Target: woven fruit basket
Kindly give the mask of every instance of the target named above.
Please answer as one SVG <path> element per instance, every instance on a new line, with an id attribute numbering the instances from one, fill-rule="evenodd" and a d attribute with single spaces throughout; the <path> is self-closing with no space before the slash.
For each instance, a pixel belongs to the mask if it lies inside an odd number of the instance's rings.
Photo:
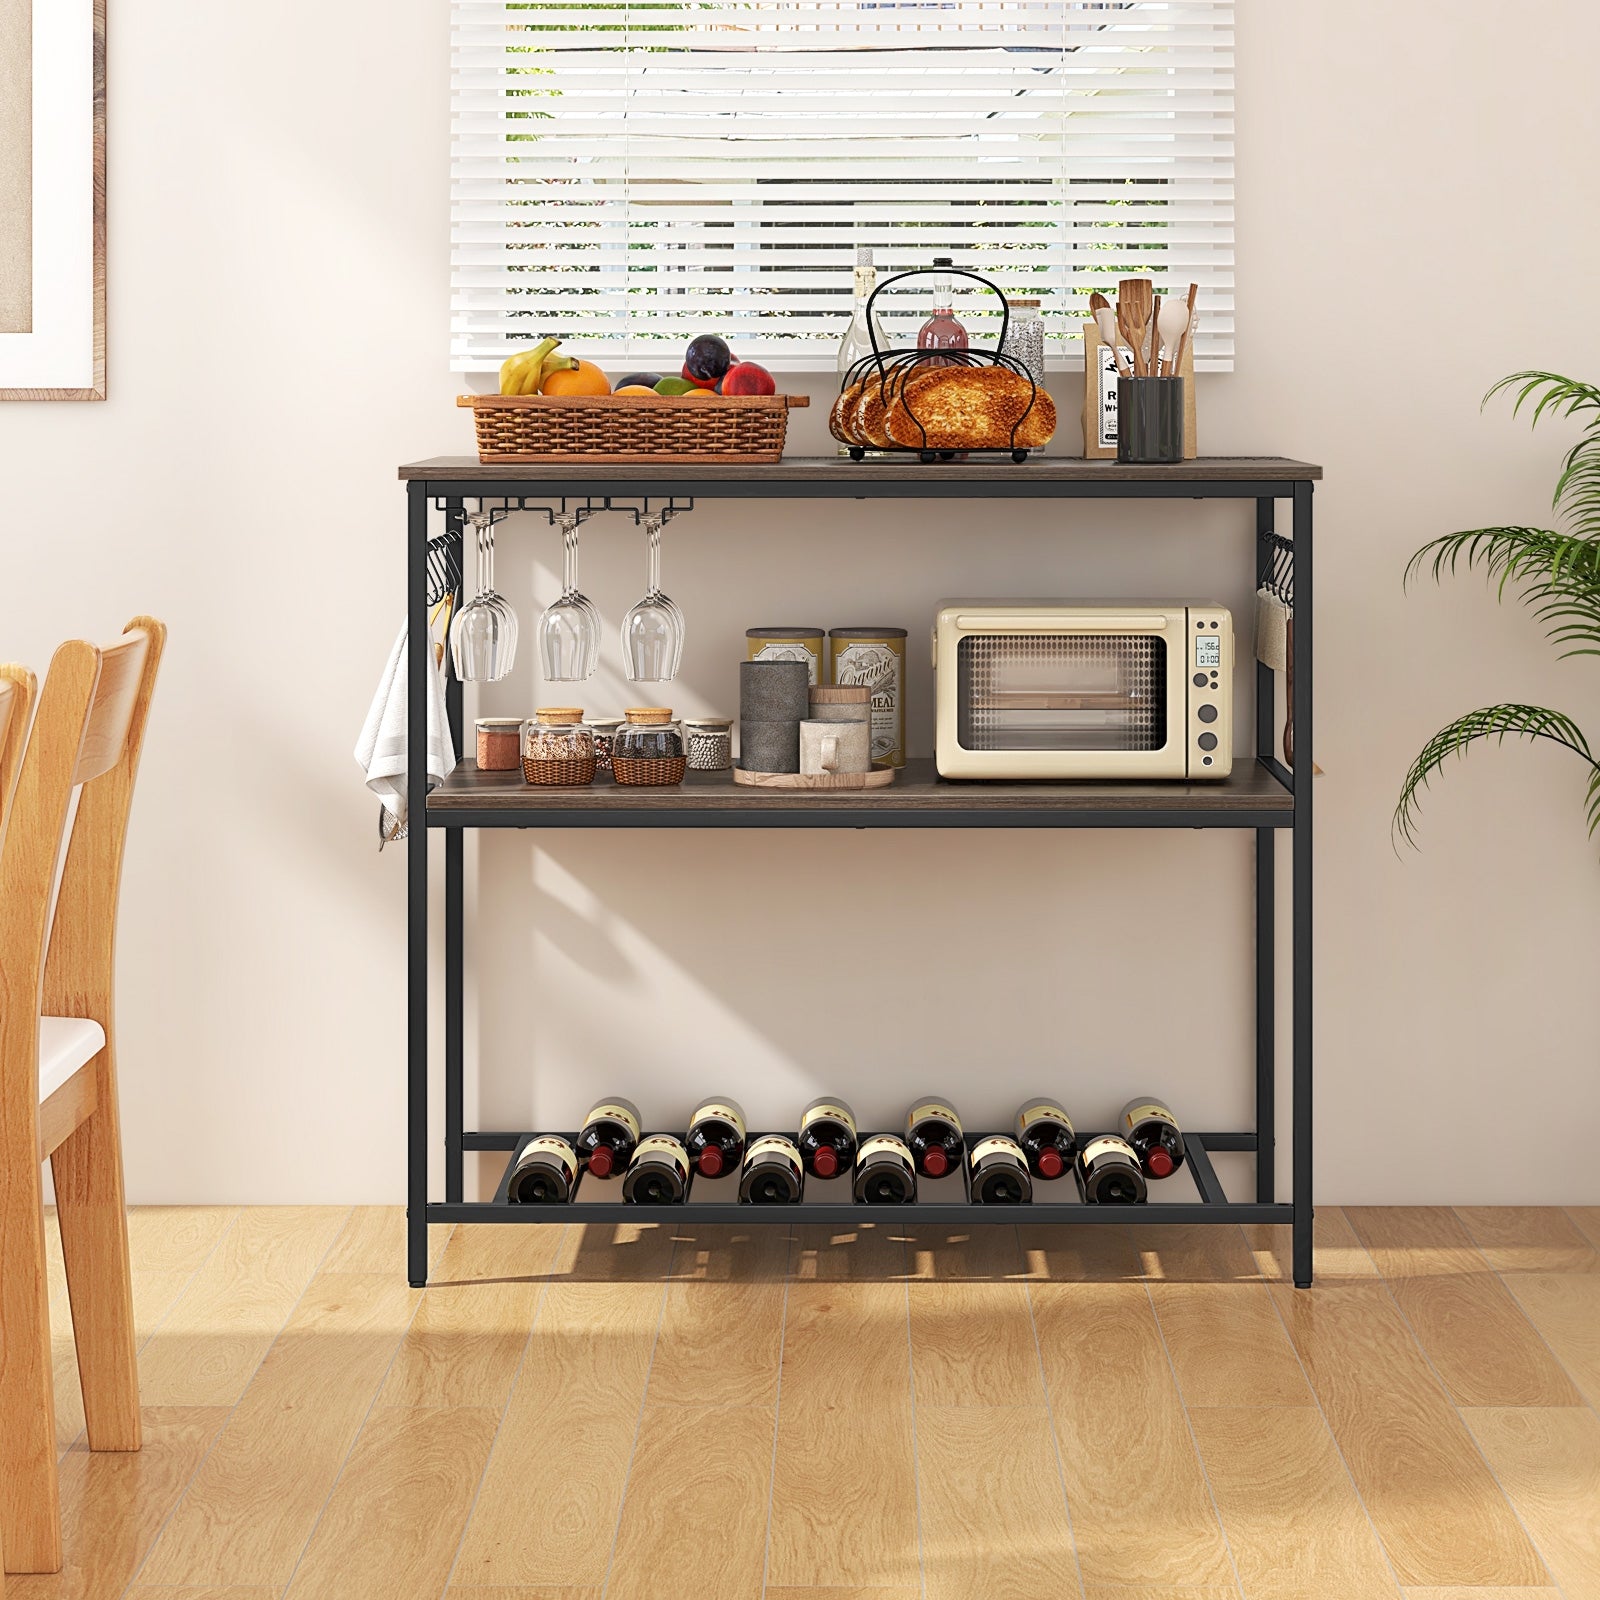
<path id="1" fill-rule="evenodd" d="M 458 396 L 458 406 L 473 411 L 481 463 L 602 462 L 637 461 L 700 463 L 777 463 L 783 456 L 789 410 L 810 405 L 805 395 L 673 397 L 611 396 Z"/>

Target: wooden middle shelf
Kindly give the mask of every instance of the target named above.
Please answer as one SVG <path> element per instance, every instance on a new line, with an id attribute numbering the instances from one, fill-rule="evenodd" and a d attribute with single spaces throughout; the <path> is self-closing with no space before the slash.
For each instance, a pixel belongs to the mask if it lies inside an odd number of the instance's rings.
<path id="1" fill-rule="evenodd" d="M 1293 792 L 1266 763 L 1240 759 L 1229 778 L 1215 782 L 1040 782 L 952 781 L 939 778 L 930 759 L 913 759 L 890 787 L 869 793 L 752 789 L 735 785 L 731 773 L 690 773 L 681 787 L 627 787 L 605 780 L 586 788 L 543 788 L 527 785 L 519 772 L 481 772 L 467 760 L 427 796 L 428 826 L 488 828 L 557 827 L 1167 827 L 1291 828 L 1294 821 Z"/>

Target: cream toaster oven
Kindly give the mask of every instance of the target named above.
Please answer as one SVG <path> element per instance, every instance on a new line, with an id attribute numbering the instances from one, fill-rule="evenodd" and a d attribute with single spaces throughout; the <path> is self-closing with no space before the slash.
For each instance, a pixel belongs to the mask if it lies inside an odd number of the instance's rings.
<path id="1" fill-rule="evenodd" d="M 936 754 L 939 773 L 948 778 L 1045 779 L 1222 779 L 1231 772 L 1234 641 L 1230 611 L 1218 605 L 1151 602 L 1083 604 L 969 600 L 944 604 L 938 612 L 933 639 L 936 692 Z"/>

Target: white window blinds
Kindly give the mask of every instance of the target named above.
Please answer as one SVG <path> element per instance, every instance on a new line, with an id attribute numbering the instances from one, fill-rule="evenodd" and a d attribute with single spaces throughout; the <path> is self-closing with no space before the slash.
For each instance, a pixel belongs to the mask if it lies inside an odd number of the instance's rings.
<path id="1" fill-rule="evenodd" d="M 855 250 L 873 246 L 880 279 L 946 254 L 1013 294 L 1041 298 L 1052 358 L 1075 351 L 1090 292 L 1129 274 L 1153 274 L 1159 291 L 1200 284 L 1197 365 L 1229 369 L 1233 350 L 1233 6 L 1230 0 L 581 0 L 568 4 L 452 0 L 453 109 L 451 327 L 455 369 L 489 371 L 511 350 L 550 332 L 605 364 L 676 370 L 683 344 L 697 332 L 720 332 L 740 355 L 781 369 L 830 368 L 848 317 Z M 892 342 L 906 342 L 928 309 L 925 281 L 884 318 Z M 977 341 L 994 332 L 979 299 L 964 295 L 958 311 Z"/>

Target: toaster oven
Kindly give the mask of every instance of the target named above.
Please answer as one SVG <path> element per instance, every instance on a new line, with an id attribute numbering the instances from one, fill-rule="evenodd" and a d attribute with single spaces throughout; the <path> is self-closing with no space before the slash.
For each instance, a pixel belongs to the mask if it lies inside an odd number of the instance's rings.
<path id="1" fill-rule="evenodd" d="M 932 636 L 936 685 L 936 749 L 938 772 L 948 778 L 1045 779 L 1223 779 L 1231 772 L 1234 641 L 1230 611 L 1220 605 L 1153 602 L 1079 604 L 968 600 L 943 605 Z"/>

